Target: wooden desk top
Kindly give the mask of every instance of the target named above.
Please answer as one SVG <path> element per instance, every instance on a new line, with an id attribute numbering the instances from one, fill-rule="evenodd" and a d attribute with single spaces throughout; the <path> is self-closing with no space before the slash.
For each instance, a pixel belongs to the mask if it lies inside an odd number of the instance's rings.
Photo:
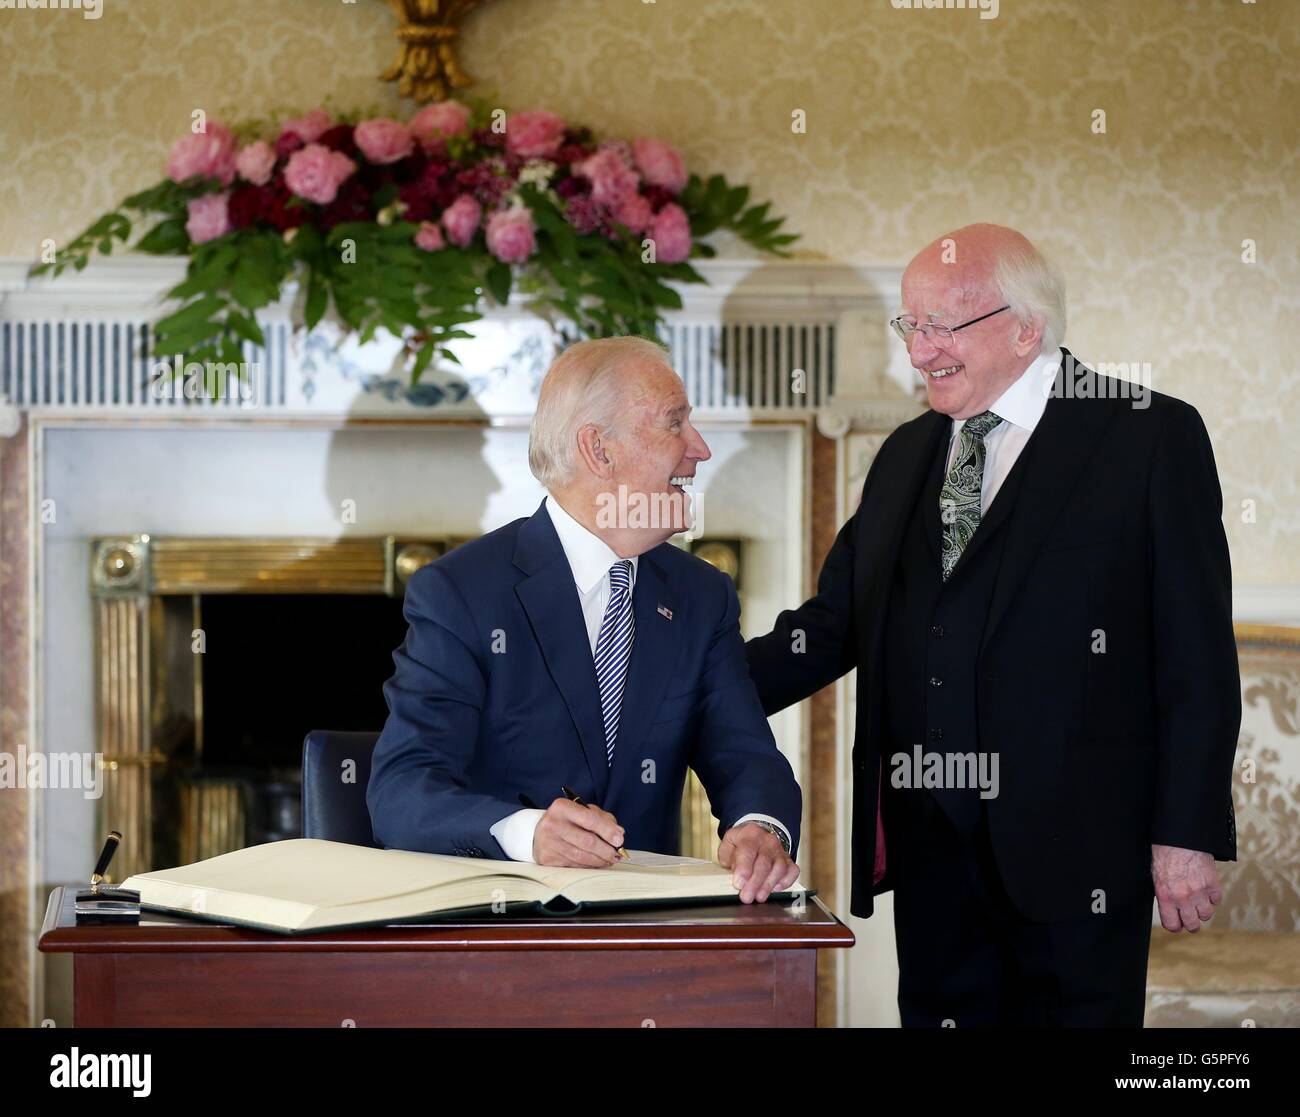
<path id="1" fill-rule="evenodd" d="M 599 912 L 588 915 L 457 923 L 410 924 L 302 935 L 282 935 L 144 911 L 138 924 L 75 924 L 75 887 L 61 886 L 51 893 L 38 945 L 40 951 L 88 953 L 167 952 L 450 951 L 456 950 L 825 948 L 853 946 L 856 937 L 814 895 L 797 914 L 787 905 L 769 904 L 705 906 L 635 912 Z"/>

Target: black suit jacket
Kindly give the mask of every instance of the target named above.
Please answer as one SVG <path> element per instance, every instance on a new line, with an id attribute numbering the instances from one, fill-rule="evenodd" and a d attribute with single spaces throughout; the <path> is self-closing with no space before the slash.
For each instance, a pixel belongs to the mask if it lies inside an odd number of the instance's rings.
<path id="1" fill-rule="evenodd" d="M 990 835 L 1008 894 L 1028 918 L 1045 921 L 1087 913 L 1079 898 L 1101 888 L 1114 905 L 1150 887 L 1150 845 L 1157 843 L 1211 852 L 1219 861 L 1236 859 L 1230 776 L 1240 719 L 1240 688 L 1232 621 L 1229 553 L 1221 520 L 1222 498 L 1208 433 L 1194 407 L 1154 391 L 1141 409 L 1065 351 L 1057 388 L 1024 451 L 1026 472 L 1005 527 L 1007 535 L 977 664 L 980 748 L 1000 753 L 1000 795 L 988 802 Z M 883 658 L 886 609 L 902 538 L 919 489 L 950 431 L 950 418 L 932 410 L 900 427 L 884 442 L 869 471 L 858 510 L 841 530 L 821 570 L 817 594 L 797 609 L 781 613 L 772 632 L 746 644 L 751 673 L 768 714 L 804 699 L 857 666 L 852 825 L 852 913 L 869 916 L 874 894 L 891 888 L 889 876 L 873 887 L 877 793 L 884 734 Z"/>

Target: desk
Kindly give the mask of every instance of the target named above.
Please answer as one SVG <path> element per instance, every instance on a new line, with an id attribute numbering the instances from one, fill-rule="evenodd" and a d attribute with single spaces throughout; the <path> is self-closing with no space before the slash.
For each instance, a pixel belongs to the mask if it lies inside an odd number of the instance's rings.
<path id="1" fill-rule="evenodd" d="M 74 953 L 74 1025 L 119 1027 L 291 1027 L 494 1026 L 624 1026 L 813 1027 L 815 1023 L 817 949 L 853 946 L 855 936 L 813 896 L 800 912 L 775 904 L 699 907 L 528 920 L 414 925 L 292 936 L 144 913 L 139 925 L 76 925 L 74 910 L 75 887 L 53 890 L 38 945 L 41 951 Z"/>

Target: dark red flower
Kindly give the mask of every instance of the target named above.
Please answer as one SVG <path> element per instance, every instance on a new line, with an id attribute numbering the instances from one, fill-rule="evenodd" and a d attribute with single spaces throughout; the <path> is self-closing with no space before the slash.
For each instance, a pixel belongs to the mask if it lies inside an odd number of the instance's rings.
<path id="1" fill-rule="evenodd" d="M 419 180 L 425 172 L 428 162 L 424 154 L 417 148 L 413 154 L 392 164 L 388 165 L 392 180 L 400 184 L 410 183 Z"/>
<path id="2" fill-rule="evenodd" d="M 595 148 L 577 143 L 565 143 L 558 150 L 553 160 L 556 164 L 565 165 L 582 161 L 594 153 Z"/>
<path id="3" fill-rule="evenodd" d="M 346 222 L 366 221 L 370 219 L 369 194 L 365 186 L 354 177 L 342 186 L 337 196 L 321 213 L 320 225 L 327 230 Z"/>
<path id="4" fill-rule="evenodd" d="M 473 142 L 481 146 L 496 148 L 503 148 L 506 143 L 506 134 L 494 132 L 489 128 L 483 128 L 473 131 L 472 136 Z"/>
<path id="5" fill-rule="evenodd" d="M 643 187 L 642 193 L 651 206 L 652 210 L 656 212 L 668 203 L 677 201 L 677 196 L 663 187 L 648 185 Z"/>
<path id="6" fill-rule="evenodd" d="M 353 137 L 353 126 L 345 124 L 338 124 L 322 133 L 316 142 L 332 150 L 341 152 L 354 159 L 358 159 L 359 151 Z"/>
<path id="7" fill-rule="evenodd" d="M 247 184 L 235 186 L 231 193 L 228 206 L 228 214 L 232 227 L 236 229 L 245 228 L 252 225 L 262 216 L 263 208 L 261 197 L 263 188 Z"/>
<path id="8" fill-rule="evenodd" d="M 432 196 L 422 183 L 411 183 L 402 187 L 399 191 L 399 198 L 407 208 L 403 215 L 403 220 L 414 222 L 419 222 L 431 219 L 434 209 Z"/>
<path id="9" fill-rule="evenodd" d="M 436 208 L 440 210 L 444 209 L 451 205 L 462 192 L 461 188 L 452 175 L 440 182 L 432 196 L 432 200 Z"/>
<path id="10" fill-rule="evenodd" d="M 589 195 L 591 188 L 591 181 L 583 176 L 569 175 L 558 182 L 555 187 L 556 194 L 562 198 L 569 198 Z"/>
<path id="11" fill-rule="evenodd" d="M 281 159 L 287 158 L 290 154 L 304 146 L 304 141 L 296 132 L 286 131 L 275 142 L 274 149 L 277 157 Z"/>
<path id="12" fill-rule="evenodd" d="M 577 196 L 569 199 L 565 206 L 565 214 L 566 218 L 580 234 L 590 234 L 599 228 L 601 223 L 598 207 L 589 197 Z"/>
<path id="13" fill-rule="evenodd" d="M 306 224 L 310 215 L 309 211 L 302 205 L 288 205 L 293 196 L 281 179 L 273 181 L 259 188 L 260 218 L 281 232 Z"/>
<path id="14" fill-rule="evenodd" d="M 454 178 L 461 192 L 471 192 L 486 209 L 493 208 L 509 188 L 511 180 L 496 173 L 489 163 L 484 162 L 458 172 Z"/>

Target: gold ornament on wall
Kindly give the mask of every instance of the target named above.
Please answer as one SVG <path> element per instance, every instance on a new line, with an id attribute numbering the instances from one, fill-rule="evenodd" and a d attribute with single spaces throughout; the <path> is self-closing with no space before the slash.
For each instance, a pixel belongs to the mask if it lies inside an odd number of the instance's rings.
<path id="1" fill-rule="evenodd" d="M 397 81 L 400 94 L 421 104 L 446 100 L 454 90 L 472 84 L 473 79 L 459 68 L 454 51 L 454 41 L 459 32 L 458 24 L 470 11 L 489 0 L 388 0 L 399 20 L 398 35 L 400 43 L 395 64 L 380 75 L 383 81 Z"/>

